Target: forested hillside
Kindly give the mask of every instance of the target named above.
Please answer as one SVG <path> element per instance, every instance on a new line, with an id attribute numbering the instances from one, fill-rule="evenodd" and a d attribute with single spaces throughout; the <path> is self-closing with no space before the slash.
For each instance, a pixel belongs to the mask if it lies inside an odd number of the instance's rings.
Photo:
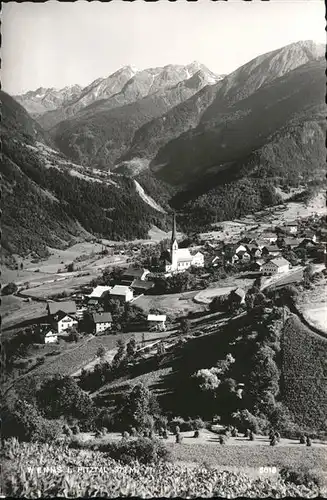
<path id="1" fill-rule="evenodd" d="M 172 141 L 162 148 L 153 162 L 158 177 L 172 184 L 181 185 L 189 183 L 205 173 L 212 172 L 219 173 L 235 169 L 236 164 L 238 169 L 252 152 L 271 142 L 272 136 L 280 131 L 284 132 L 286 127 L 290 127 L 308 121 L 315 121 L 320 122 L 325 109 L 324 101 L 325 91 L 325 60 L 321 59 L 306 64 L 262 87 L 248 97 L 239 101 L 217 114 L 214 120 L 202 121 L 198 127 Z M 320 141 L 321 135 L 310 133 L 310 141 Z M 317 157 L 314 162 L 323 164 L 323 158 Z"/>
<path id="2" fill-rule="evenodd" d="M 22 255 L 28 254 L 32 251 L 40 255 L 47 254 L 46 246 L 62 247 L 73 242 L 74 238 L 94 235 L 116 240 L 140 238 L 145 238 L 152 223 L 163 228 L 164 218 L 142 201 L 136 191 L 133 181 L 125 177 L 120 177 L 112 184 L 92 182 L 76 176 L 72 176 L 69 170 L 59 169 L 56 165 L 46 166 L 38 153 L 27 146 L 35 144 L 35 139 L 42 139 L 42 135 L 35 124 L 19 104 L 1 91 L 1 100 L 7 104 L 3 108 L 3 118 L 1 123 L 3 160 L 1 166 L 1 177 L 3 193 L 2 241 L 4 251 L 8 254 L 16 253 Z"/>

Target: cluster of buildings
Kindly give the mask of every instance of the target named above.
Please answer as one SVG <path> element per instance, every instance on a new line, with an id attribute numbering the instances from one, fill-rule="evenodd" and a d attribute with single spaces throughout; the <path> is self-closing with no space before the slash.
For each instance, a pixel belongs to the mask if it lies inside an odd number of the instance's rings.
<path id="1" fill-rule="evenodd" d="M 295 222 L 291 222 L 284 225 L 281 232 L 277 233 L 269 230 L 260 233 L 252 232 L 246 234 L 237 243 L 226 244 L 222 243 L 217 247 L 210 245 L 216 252 L 211 258 L 210 265 L 214 267 L 223 265 L 227 263 L 237 265 L 246 264 L 250 265 L 252 270 L 260 272 L 265 276 L 269 276 L 280 273 L 286 272 L 290 269 L 291 265 L 282 255 L 287 251 L 295 251 L 301 248 L 307 251 L 317 250 L 321 247 L 318 236 L 314 231 L 308 229 L 301 237 L 298 237 L 298 224 Z"/>

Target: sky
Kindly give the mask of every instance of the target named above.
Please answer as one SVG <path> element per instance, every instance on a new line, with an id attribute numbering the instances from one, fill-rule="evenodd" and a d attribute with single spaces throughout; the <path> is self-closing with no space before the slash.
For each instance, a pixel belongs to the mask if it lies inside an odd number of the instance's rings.
<path id="1" fill-rule="evenodd" d="M 78 1 L 73 3 L 51 0 L 41 4 L 29 2 L 17 3 L 12 2 L 2 5 L 2 64 L 1 75 L 2 89 L 13 95 L 43 87 L 61 88 L 75 83 L 85 86 L 100 77 L 105 77 L 125 65 L 131 65 L 141 69 L 172 64 L 189 64 L 196 59 L 218 74 L 226 74 L 259 55 L 299 40 L 313 40 L 325 44 L 325 8 L 323 0 L 254 0 L 250 1 L 238 0 L 200 0 L 190 3 L 185 0 L 178 0 L 173 3 L 167 0 L 151 3 L 138 0 L 132 3 L 115 0 L 109 3 Z"/>

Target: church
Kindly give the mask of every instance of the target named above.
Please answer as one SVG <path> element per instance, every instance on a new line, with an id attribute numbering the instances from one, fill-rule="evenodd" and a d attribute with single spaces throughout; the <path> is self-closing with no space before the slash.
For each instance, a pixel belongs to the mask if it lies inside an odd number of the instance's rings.
<path id="1" fill-rule="evenodd" d="M 174 213 L 173 220 L 172 235 L 170 244 L 170 248 L 163 253 L 162 258 L 164 262 L 164 266 L 165 272 L 174 273 L 179 272 L 183 272 L 192 266 L 200 267 L 204 267 L 204 255 L 200 252 L 198 252 L 194 255 L 192 255 L 189 249 L 185 248 L 180 249 L 178 248 L 176 227 L 176 219 Z"/>

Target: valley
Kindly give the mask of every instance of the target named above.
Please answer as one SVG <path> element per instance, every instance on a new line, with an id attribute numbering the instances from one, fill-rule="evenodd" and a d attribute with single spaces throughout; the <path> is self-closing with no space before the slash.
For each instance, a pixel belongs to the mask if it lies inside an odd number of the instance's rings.
<path id="1" fill-rule="evenodd" d="M 162 495 L 189 497 L 193 486 L 200 496 L 211 497 L 230 481 L 224 496 L 267 494 L 311 497 L 326 490 L 325 452 L 327 439 L 326 357 L 327 353 L 326 306 L 326 197 L 325 162 L 324 47 L 309 41 L 300 41 L 258 56 L 226 75 L 216 74 L 199 62 L 142 69 L 126 66 L 83 87 L 76 84 L 59 89 L 42 87 L 13 97 L 1 90 L 2 112 L 1 130 L 3 159 L 0 170 L 4 208 L 2 218 L 2 338 L 3 344 L 2 407 L 6 465 L 15 464 L 8 492 L 30 494 L 20 477 L 21 466 L 30 456 L 33 472 L 25 467 L 29 484 L 37 484 L 39 465 L 60 467 L 80 478 L 79 484 L 59 485 L 56 471 L 40 487 L 40 495 L 90 496 L 109 492 L 109 496 Z M 103 465 L 104 475 L 89 476 L 87 486 L 76 463 Z M 105 483 L 113 470 L 120 479 L 117 483 Z M 139 478 L 146 477 L 148 490 L 140 490 Z M 178 486 L 168 488 L 167 470 Z M 277 468 L 272 478 L 259 470 Z M 128 486 L 121 477 L 133 478 Z"/>

